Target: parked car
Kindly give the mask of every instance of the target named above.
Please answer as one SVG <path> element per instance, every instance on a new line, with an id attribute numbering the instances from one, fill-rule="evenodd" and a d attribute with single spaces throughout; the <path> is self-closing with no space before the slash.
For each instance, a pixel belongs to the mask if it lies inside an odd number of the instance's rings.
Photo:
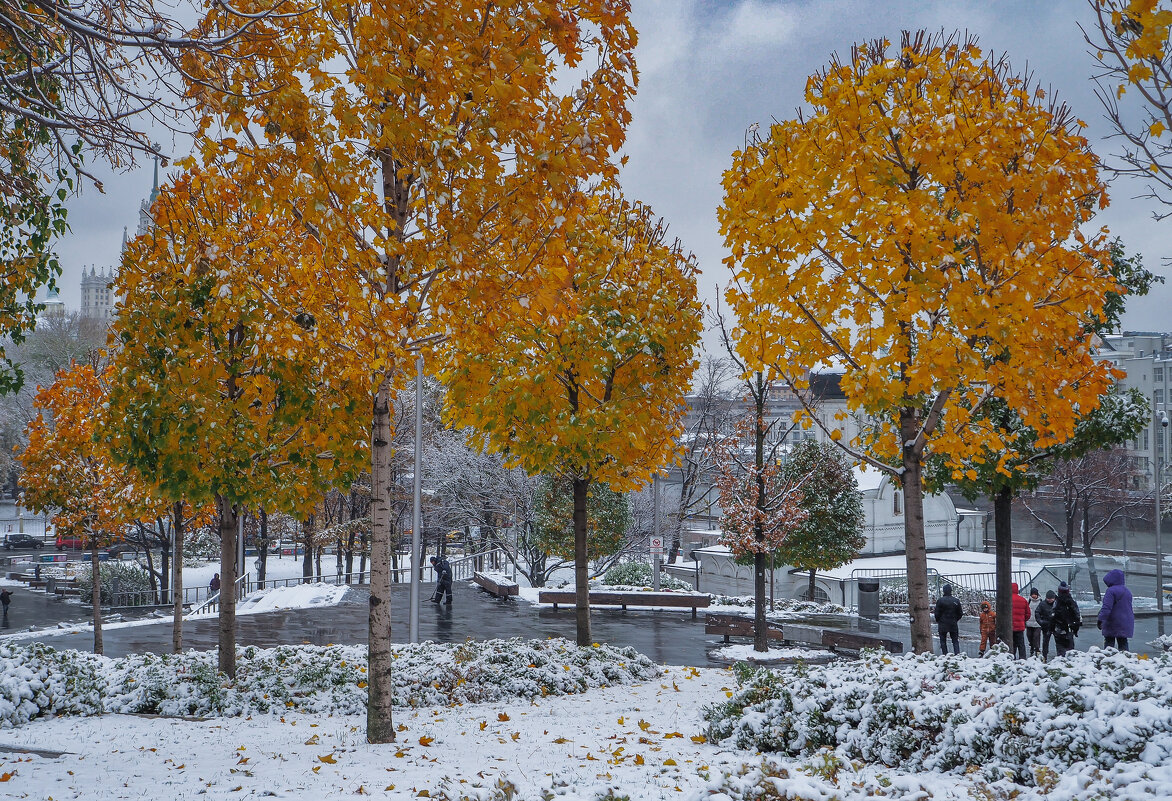
<path id="1" fill-rule="evenodd" d="M 133 553 L 137 551 L 137 547 L 127 543 L 117 543 L 107 548 L 106 551 L 111 558 L 119 558 L 125 553 Z"/>
<path id="2" fill-rule="evenodd" d="M 9 550 L 16 548 L 30 548 L 39 549 L 43 547 L 44 543 L 43 539 L 38 537 L 23 533 L 6 534 L 4 541 L 4 549 Z"/>
<path id="3" fill-rule="evenodd" d="M 56 550 L 61 551 L 66 549 L 79 550 L 83 550 L 87 547 L 84 538 L 63 536 L 59 535 L 56 539 Z"/>

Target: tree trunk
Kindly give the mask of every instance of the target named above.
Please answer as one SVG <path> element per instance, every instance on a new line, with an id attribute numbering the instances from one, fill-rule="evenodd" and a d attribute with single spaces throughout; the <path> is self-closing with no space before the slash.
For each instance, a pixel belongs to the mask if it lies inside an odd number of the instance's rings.
<path id="1" fill-rule="evenodd" d="M 222 496 L 217 493 L 216 502 L 219 519 L 219 528 L 221 549 L 220 572 L 221 584 L 219 592 L 218 615 L 218 666 L 220 671 L 231 678 L 235 679 L 235 632 L 236 592 L 235 582 L 237 575 L 236 555 L 237 527 L 237 510 Z"/>
<path id="2" fill-rule="evenodd" d="M 589 647 L 591 643 L 588 573 L 587 525 L 587 498 L 590 480 L 576 477 L 572 480 L 573 498 L 573 521 L 575 544 L 575 593 L 577 644 L 581 647 Z"/>
<path id="3" fill-rule="evenodd" d="M 912 648 L 915 653 L 931 653 L 933 649 L 929 603 L 923 504 L 922 469 L 920 458 L 913 445 L 919 434 L 919 419 L 915 409 L 905 407 L 900 413 L 900 425 L 902 448 L 902 468 L 901 485 L 904 493 L 905 543 Z"/>
<path id="4" fill-rule="evenodd" d="M 153 558 L 149 544 L 144 548 L 147 565 L 147 572 L 152 595 L 156 598 L 156 603 L 161 602 L 157 599 L 159 598 L 160 583 L 154 569 Z M 144 542 L 146 541 L 144 536 Z"/>
<path id="5" fill-rule="evenodd" d="M 816 577 L 816 569 L 812 568 L 811 567 L 808 587 L 807 600 L 812 602 L 815 601 Z"/>
<path id="6" fill-rule="evenodd" d="M 172 648 L 174 653 L 182 652 L 183 634 L 183 561 L 182 556 L 184 544 L 184 514 L 182 502 L 175 502 L 172 507 L 172 535 L 174 557 L 171 563 L 172 613 L 173 621 Z"/>
<path id="7" fill-rule="evenodd" d="M 754 556 L 754 650 L 758 652 L 768 652 L 767 622 L 766 609 L 766 580 L 767 562 L 765 553 L 757 552 Z"/>
<path id="8" fill-rule="evenodd" d="M 764 543 L 763 519 L 765 512 L 764 448 L 765 430 L 764 406 L 767 387 L 762 372 L 756 372 L 756 386 L 753 396 L 755 401 L 754 442 L 755 453 L 754 464 L 756 472 L 755 487 L 755 505 L 758 511 L 754 524 L 754 538 L 759 545 Z M 765 593 L 766 558 L 764 552 L 758 551 L 754 555 L 754 605 L 755 609 L 754 640 L 754 651 L 763 653 L 768 651 L 767 623 L 765 605 L 766 600 Z"/>
<path id="9" fill-rule="evenodd" d="M 1084 498 L 1081 524 L 1082 548 L 1087 561 L 1090 582 L 1096 603 L 1102 604 L 1102 594 L 1099 582 L 1090 533 L 1089 520 L 1089 506 Z"/>
<path id="10" fill-rule="evenodd" d="M 389 382 L 384 380 L 379 386 L 374 399 L 372 419 L 371 476 L 371 572 L 368 620 L 368 696 L 367 739 L 369 743 L 387 743 L 396 740 L 392 720 L 393 683 L 391 677 L 391 661 L 390 554 L 392 526 L 391 483 L 391 390 Z"/>
<path id="11" fill-rule="evenodd" d="M 92 582 L 91 599 L 94 635 L 93 640 L 93 652 L 100 655 L 104 652 L 100 598 L 101 588 L 100 565 L 98 557 L 98 544 L 97 537 L 91 532 L 90 539 L 91 561 L 91 574 Z"/>
<path id="12" fill-rule="evenodd" d="M 993 497 L 994 507 L 995 553 L 995 605 L 997 638 L 1012 649 L 1013 644 L 1012 560 L 1012 539 L 1011 516 L 1013 495 L 1010 487 L 1006 486 L 998 490 Z"/>
<path id="13" fill-rule="evenodd" d="M 309 514 L 302 522 L 303 562 L 303 583 L 309 583 L 309 578 L 313 576 L 313 547 L 312 545 L 314 516 Z"/>

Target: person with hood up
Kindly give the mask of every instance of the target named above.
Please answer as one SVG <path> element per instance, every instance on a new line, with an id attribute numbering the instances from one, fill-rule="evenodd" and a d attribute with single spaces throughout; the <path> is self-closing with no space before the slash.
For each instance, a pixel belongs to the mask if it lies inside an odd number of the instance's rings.
<path id="1" fill-rule="evenodd" d="M 1037 611 L 1042 603 L 1038 589 L 1035 587 L 1030 590 L 1028 601 L 1030 614 L 1026 622 L 1026 633 L 1031 658 L 1037 656 L 1040 652 L 1041 638 L 1041 628 L 1037 616 Z"/>
<path id="2" fill-rule="evenodd" d="M 1034 613 L 1034 618 L 1039 626 L 1042 637 L 1041 654 L 1043 662 L 1048 661 L 1048 655 L 1050 643 L 1054 630 L 1053 619 L 1057 595 L 1053 590 L 1048 590 L 1045 597 L 1038 605 Z"/>
<path id="3" fill-rule="evenodd" d="M 1056 603 L 1053 616 L 1055 647 L 1058 656 L 1062 656 L 1070 650 L 1074 650 L 1074 640 L 1081 626 L 1081 612 L 1072 597 L 1067 582 L 1063 581 L 1059 585 Z"/>
<path id="4" fill-rule="evenodd" d="M 1025 634 L 1027 622 L 1031 616 L 1030 603 L 1020 595 L 1018 584 L 1014 582 L 1011 586 L 1012 598 L 1012 612 L 1013 650 L 1017 659 L 1028 659 Z"/>
<path id="5" fill-rule="evenodd" d="M 950 635 L 953 645 L 953 654 L 959 654 L 959 641 L 958 624 L 960 619 L 964 614 L 963 608 L 959 600 L 952 595 L 953 589 L 951 584 L 945 584 L 942 591 L 942 595 L 935 605 L 934 616 L 938 625 L 941 653 L 946 655 L 948 652 L 946 636 Z"/>
<path id="6" fill-rule="evenodd" d="M 1108 588 L 1102 599 L 1102 606 L 1097 619 L 1097 627 L 1101 630 L 1104 637 L 1104 647 L 1116 647 L 1121 651 L 1128 651 L 1128 639 L 1134 635 L 1134 617 L 1132 593 L 1125 585 L 1125 575 L 1120 569 L 1112 569 L 1103 578 L 1103 582 Z"/>
<path id="7" fill-rule="evenodd" d="M 981 636 L 978 656 L 983 656 L 987 648 L 992 646 L 996 641 L 996 613 L 992 608 L 988 601 L 982 601 L 980 605 L 979 620 L 980 634 Z"/>

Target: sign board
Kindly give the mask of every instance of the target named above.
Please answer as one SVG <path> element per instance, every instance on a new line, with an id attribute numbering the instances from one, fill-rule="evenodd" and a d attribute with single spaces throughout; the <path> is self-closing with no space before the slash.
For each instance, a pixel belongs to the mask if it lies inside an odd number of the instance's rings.
<path id="1" fill-rule="evenodd" d="M 653 554 L 662 554 L 664 550 L 664 540 L 662 536 L 652 536 L 649 541 L 650 543 L 650 549 Z"/>

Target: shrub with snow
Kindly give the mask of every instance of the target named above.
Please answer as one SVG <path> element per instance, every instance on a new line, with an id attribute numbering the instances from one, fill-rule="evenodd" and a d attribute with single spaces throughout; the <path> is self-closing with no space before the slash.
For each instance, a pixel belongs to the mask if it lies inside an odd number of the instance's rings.
<path id="1" fill-rule="evenodd" d="M 74 651 L 59 651 L 35 642 L 31 645 L 0 644 L 0 728 L 13 728 L 40 716 L 112 713 L 151 713 L 172 716 L 238 716 L 290 710 L 322 714 L 366 714 L 366 649 L 362 646 L 282 646 L 270 649 L 238 648 L 236 681 L 229 680 L 217 671 L 215 651 L 135 655 L 116 660 Z M 394 645 L 394 704 L 403 707 L 446 705 L 584 692 L 592 688 L 652 679 L 661 671 L 651 660 L 631 648 L 604 646 L 580 648 L 564 639 L 534 640 L 511 639 L 449 644 Z"/>
<path id="2" fill-rule="evenodd" d="M 1099 649 L 1074 654 L 1044 665 L 1032 660 L 1014 661 L 1005 651 L 983 660 L 925 655 L 896 657 L 866 651 L 862 660 L 823 667 L 753 671 L 741 666 L 742 685 L 728 702 L 706 709 L 709 740 L 742 748 L 803 758 L 829 747 L 839 758 L 912 770 L 943 772 L 977 772 L 989 779 L 1007 778 L 1019 784 L 1035 784 L 1039 768 L 1060 772 L 1069 765 L 1083 762 L 1103 769 L 1134 760 L 1159 765 L 1172 756 L 1172 655 L 1149 659 Z"/>
<path id="3" fill-rule="evenodd" d="M 653 586 L 653 568 L 644 562 L 624 562 L 611 568 L 602 577 L 601 584 L 606 586 L 618 587 L 643 588 Z M 660 574 L 660 588 L 666 590 L 691 590 L 692 586 L 671 576 Z"/>
<path id="4" fill-rule="evenodd" d="M 848 610 L 840 605 L 830 602 L 803 600 L 805 599 L 779 598 L 772 602 L 772 609 L 767 608 L 767 615 L 775 613 L 780 614 L 845 614 Z M 721 606 L 743 608 L 750 608 L 754 606 L 756 600 L 751 596 L 736 596 L 710 595 L 712 607 Z"/>

